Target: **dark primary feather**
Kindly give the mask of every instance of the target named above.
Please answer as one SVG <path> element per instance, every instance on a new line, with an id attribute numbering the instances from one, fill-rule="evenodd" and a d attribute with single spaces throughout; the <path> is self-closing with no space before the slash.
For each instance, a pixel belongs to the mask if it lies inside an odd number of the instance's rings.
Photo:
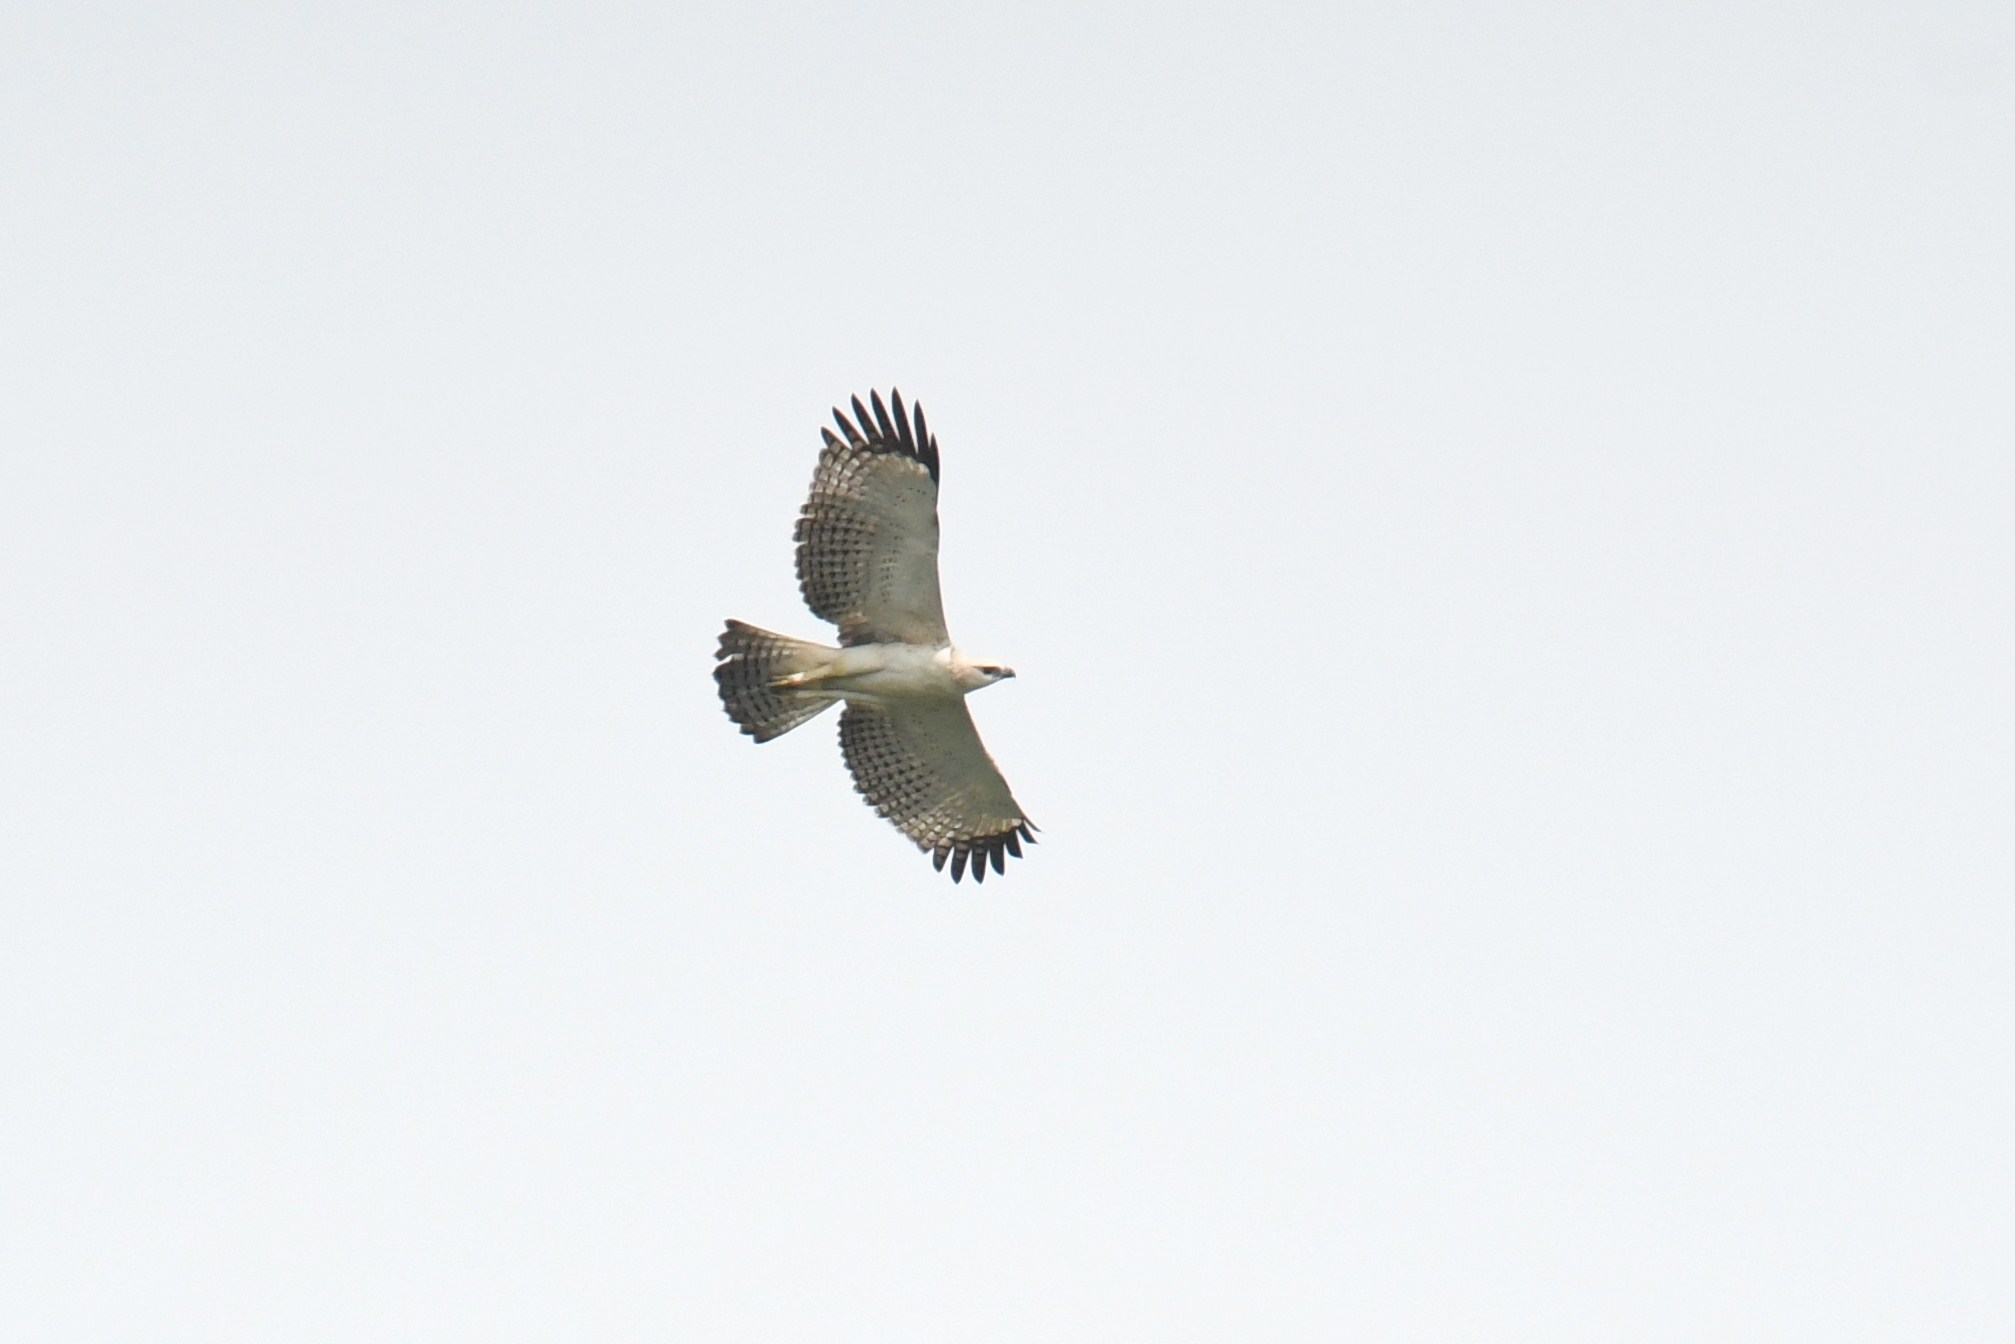
<path id="1" fill-rule="evenodd" d="M 899 390 L 891 389 L 894 412 L 892 417 L 877 390 L 870 393 L 871 413 L 858 396 L 851 397 L 853 421 L 838 407 L 833 408 L 832 414 L 847 443 L 864 446 L 873 452 L 895 452 L 917 461 L 926 467 L 933 483 L 939 479 L 939 453 L 937 444 L 928 431 L 920 402 L 911 408 L 907 414 Z M 841 442 L 823 428 L 821 432 L 829 445 L 836 446 Z"/>

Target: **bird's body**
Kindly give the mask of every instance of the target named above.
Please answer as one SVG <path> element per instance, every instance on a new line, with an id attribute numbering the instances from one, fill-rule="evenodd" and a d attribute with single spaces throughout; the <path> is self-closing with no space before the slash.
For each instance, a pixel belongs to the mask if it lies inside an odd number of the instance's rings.
<path id="1" fill-rule="evenodd" d="M 988 682 L 977 677 L 974 666 L 952 648 L 893 643 L 854 645 L 831 650 L 829 660 L 819 666 L 784 678 L 778 685 L 839 698 L 885 703 L 936 698 L 951 701 Z"/>
<path id="2" fill-rule="evenodd" d="M 825 447 L 797 526 L 797 563 L 802 593 L 814 613 L 840 627 L 839 648 L 800 640 L 730 620 L 720 640 L 715 677 L 726 712 L 746 733 L 766 742 L 842 702 L 841 744 L 857 788 L 871 805 L 960 880 L 969 862 L 978 881 L 990 863 L 997 874 L 1034 831 L 980 741 L 962 699 L 973 691 L 1014 675 L 1011 668 L 967 658 L 952 644 L 944 622 L 937 572 L 938 450 L 918 405 L 913 419 L 896 393 L 892 418 L 878 394 L 871 394 L 872 417 L 857 397 L 851 402 L 859 428 L 836 408 L 833 415 L 845 438 L 824 430 Z"/>

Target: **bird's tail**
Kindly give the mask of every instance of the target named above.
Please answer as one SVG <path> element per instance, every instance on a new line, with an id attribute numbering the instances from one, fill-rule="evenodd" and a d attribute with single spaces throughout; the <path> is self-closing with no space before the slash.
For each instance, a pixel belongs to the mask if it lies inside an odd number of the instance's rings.
<path id="1" fill-rule="evenodd" d="M 776 738 L 813 717 L 835 702 L 833 697 L 776 686 L 777 679 L 821 667 L 835 651 L 825 646 L 780 635 L 731 619 L 720 638 L 714 675 L 725 710 L 744 732 L 761 742 Z"/>

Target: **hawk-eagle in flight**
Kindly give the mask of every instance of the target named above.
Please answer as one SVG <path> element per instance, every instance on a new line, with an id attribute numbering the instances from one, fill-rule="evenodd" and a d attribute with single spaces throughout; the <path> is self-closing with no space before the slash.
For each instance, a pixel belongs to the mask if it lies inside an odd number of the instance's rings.
<path id="1" fill-rule="evenodd" d="M 980 741 L 963 696 L 1015 674 L 1010 667 L 970 660 L 951 644 L 942 608 L 937 564 L 939 452 L 919 405 L 906 410 L 899 393 L 892 391 L 893 416 L 875 392 L 868 407 L 852 398 L 853 421 L 835 407 L 840 436 L 823 429 L 824 446 L 796 530 L 796 565 L 803 597 L 814 614 L 838 626 L 841 648 L 798 640 L 729 619 L 719 644 L 714 674 L 727 715 L 759 742 L 772 740 L 841 701 L 840 746 L 856 786 L 867 802 L 959 881 L 969 865 L 977 882 L 1034 839 L 1032 826 Z"/>

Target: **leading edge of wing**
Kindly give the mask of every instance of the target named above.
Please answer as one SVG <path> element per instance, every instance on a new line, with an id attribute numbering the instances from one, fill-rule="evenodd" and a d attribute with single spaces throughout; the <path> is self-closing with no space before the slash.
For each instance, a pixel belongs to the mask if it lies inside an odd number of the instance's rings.
<path id="1" fill-rule="evenodd" d="M 900 391 L 892 388 L 893 416 L 877 391 L 870 391 L 872 414 L 857 395 L 850 399 L 854 417 L 851 422 L 841 408 L 833 407 L 833 416 L 847 443 L 865 447 L 871 451 L 895 453 L 909 458 L 925 466 L 934 485 L 939 480 L 939 451 L 933 435 L 929 432 L 921 404 L 917 403 L 906 410 Z M 828 446 L 839 446 L 842 440 L 822 426 L 821 433 Z"/>

